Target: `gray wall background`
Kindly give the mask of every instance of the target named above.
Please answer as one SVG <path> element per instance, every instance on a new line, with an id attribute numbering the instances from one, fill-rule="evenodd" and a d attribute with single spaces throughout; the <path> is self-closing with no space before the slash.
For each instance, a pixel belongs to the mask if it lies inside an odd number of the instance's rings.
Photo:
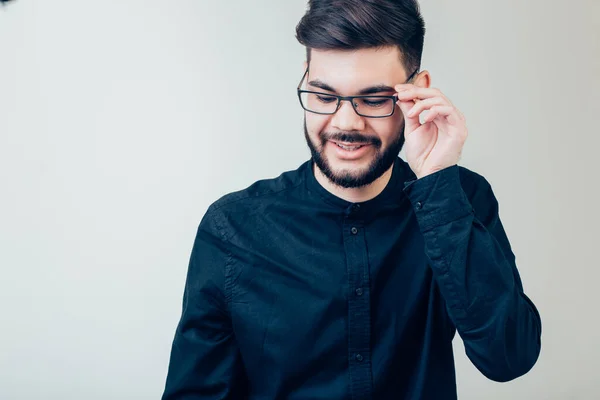
<path id="1" fill-rule="evenodd" d="M 302 115 L 294 90 L 302 73 L 303 49 L 294 39 L 294 28 L 305 9 L 305 1 L 92 0 L 21 0 L 0 9 L 0 374 L 0 399 L 158 399 L 163 389 L 172 337 L 179 317 L 186 268 L 196 228 L 208 205 L 221 195 L 297 166 L 309 156 L 302 134 Z M 538 364 L 527 376 L 506 384 L 490 383 L 468 362 L 460 339 L 456 339 L 458 384 L 460 399 L 600 399 L 600 355 L 598 311 L 600 197 L 598 172 L 600 94 L 600 2 L 592 0 L 550 1 L 421 0 L 428 31 L 423 67 L 432 71 L 433 86 L 441 88 L 466 115 L 470 133 L 461 164 L 486 176 L 492 182 L 526 289 L 539 308 L 543 319 L 543 349 Z"/>

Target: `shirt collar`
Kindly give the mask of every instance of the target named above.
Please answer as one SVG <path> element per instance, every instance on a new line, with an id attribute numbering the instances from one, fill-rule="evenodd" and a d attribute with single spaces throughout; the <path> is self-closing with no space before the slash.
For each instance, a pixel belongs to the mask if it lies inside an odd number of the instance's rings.
<path id="1" fill-rule="evenodd" d="M 308 190 L 326 204 L 333 207 L 341 212 L 353 212 L 368 213 L 372 210 L 376 210 L 386 205 L 398 205 L 405 196 L 402 183 L 410 179 L 410 170 L 407 163 L 397 156 L 392 169 L 392 174 L 388 183 L 382 192 L 374 198 L 364 202 L 356 203 L 350 202 L 339 197 L 330 192 L 319 183 L 314 175 L 313 168 L 315 168 L 312 158 L 305 163 L 304 168 L 305 179 Z M 360 206 L 357 209 L 356 205 Z"/>

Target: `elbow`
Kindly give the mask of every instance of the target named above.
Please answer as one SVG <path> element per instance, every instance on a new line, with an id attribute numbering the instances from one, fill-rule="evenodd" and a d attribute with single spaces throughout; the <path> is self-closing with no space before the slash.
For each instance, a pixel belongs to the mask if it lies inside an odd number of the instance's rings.
<path id="1" fill-rule="evenodd" d="M 537 362 L 540 352 L 541 347 L 538 341 L 538 345 L 528 349 L 525 353 L 520 354 L 516 354 L 512 357 L 508 357 L 506 354 L 501 357 L 488 358 L 484 360 L 472 354 L 467 354 L 477 369 L 487 378 L 496 382 L 508 382 L 518 378 L 529 372 Z"/>
<path id="2" fill-rule="evenodd" d="M 540 350 L 539 346 L 536 351 L 533 351 L 525 357 L 519 357 L 519 361 L 514 361 L 499 368 L 493 368 L 487 371 L 481 371 L 487 378 L 496 382 L 508 382 L 518 378 L 528 373 L 535 365 L 539 356 Z"/>
<path id="3" fill-rule="evenodd" d="M 490 380 L 498 382 L 507 382 L 523 376 L 531 370 L 537 362 L 541 351 L 541 327 L 535 323 L 535 329 L 526 330 L 517 335 L 512 335 L 506 336 L 501 340 L 496 341 L 495 345 L 488 347 L 487 351 L 480 349 L 468 355 L 480 372 Z"/>

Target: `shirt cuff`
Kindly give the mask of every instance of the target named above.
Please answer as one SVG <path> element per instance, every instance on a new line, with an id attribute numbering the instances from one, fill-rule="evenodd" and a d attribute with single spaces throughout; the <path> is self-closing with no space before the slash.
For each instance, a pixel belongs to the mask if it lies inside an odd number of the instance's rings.
<path id="1" fill-rule="evenodd" d="M 454 165 L 419 179 L 405 182 L 404 191 L 412 204 L 419 224 L 423 232 L 442 225 L 461 219 L 474 212 L 473 208 L 468 199 L 461 185 L 459 171 L 459 167 Z"/>

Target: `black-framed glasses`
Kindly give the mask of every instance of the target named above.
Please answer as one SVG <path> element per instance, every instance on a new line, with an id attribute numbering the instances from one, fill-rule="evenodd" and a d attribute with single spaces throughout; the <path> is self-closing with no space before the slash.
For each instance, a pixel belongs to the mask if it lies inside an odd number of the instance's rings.
<path id="1" fill-rule="evenodd" d="M 301 106 L 305 110 L 312 113 L 324 115 L 330 115 L 334 114 L 339 110 L 342 101 L 349 101 L 352 105 L 356 113 L 360 116 L 370 118 L 384 118 L 392 116 L 394 113 L 398 99 L 397 95 L 391 95 L 387 96 L 377 95 L 340 96 L 329 93 L 305 90 L 300 89 L 308 73 L 308 68 L 307 68 L 297 88 L 297 91 Z M 405 83 L 407 83 L 418 73 L 418 67 L 408 78 Z"/>

